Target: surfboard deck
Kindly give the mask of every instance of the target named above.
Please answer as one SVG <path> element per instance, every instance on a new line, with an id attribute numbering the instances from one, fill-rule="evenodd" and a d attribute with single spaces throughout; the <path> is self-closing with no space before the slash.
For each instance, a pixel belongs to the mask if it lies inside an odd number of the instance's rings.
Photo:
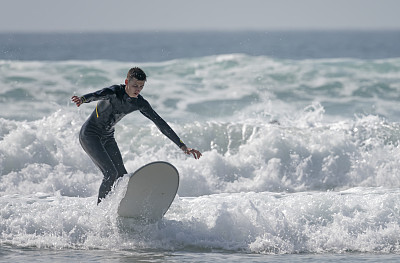
<path id="1" fill-rule="evenodd" d="M 145 165 L 132 174 L 130 176 L 127 188 L 125 195 L 120 202 L 118 209 L 118 215 L 121 217 L 134 218 L 141 221 L 151 222 L 155 222 L 161 219 L 167 211 L 175 198 L 179 185 L 179 174 L 176 168 L 171 164 L 167 162 L 157 161 Z"/>

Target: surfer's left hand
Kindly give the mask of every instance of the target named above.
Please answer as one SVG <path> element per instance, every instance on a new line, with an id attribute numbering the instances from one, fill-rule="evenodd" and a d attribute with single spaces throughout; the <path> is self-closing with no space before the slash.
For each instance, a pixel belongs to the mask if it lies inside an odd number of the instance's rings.
<path id="1" fill-rule="evenodd" d="M 184 146 L 181 147 L 181 148 L 185 153 L 189 155 L 192 154 L 195 159 L 199 159 L 202 155 L 199 151 L 195 149 L 189 148 L 188 147 L 184 145 Z"/>

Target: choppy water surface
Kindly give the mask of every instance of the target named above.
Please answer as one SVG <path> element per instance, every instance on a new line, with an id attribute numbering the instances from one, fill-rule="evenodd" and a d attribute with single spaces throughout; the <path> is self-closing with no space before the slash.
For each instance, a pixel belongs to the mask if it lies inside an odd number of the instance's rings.
<path id="1" fill-rule="evenodd" d="M 286 59 L 240 54 L 225 54 L 151 62 L 130 63 L 121 61 L 101 60 L 31 61 L 0 60 L 0 240 L 3 258 L 23 261 L 29 255 L 48 257 L 61 262 L 82 257 L 90 261 L 135 259 L 146 261 L 199 261 L 204 258 L 203 262 L 220 261 L 228 254 L 230 260 L 312 262 L 320 259 L 375 262 L 384 261 L 389 262 L 399 253 L 400 215 L 399 115 L 400 59 L 391 58 L 367 60 L 358 58 Z M 179 169 L 181 180 L 178 195 L 164 219 L 160 223 L 144 226 L 116 216 L 117 203 L 123 194 L 126 178 L 120 181 L 115 192 L 99 206 L 95 205 L 101 174 L 80 147 L 77 136 L 81 126 L 94 107 L 95 102 L 76 108 L 69 100 L 73 94 L 81 95 L 114 84 L 123 83 L 127 69 L 137 65 L 144 69 L 150 77 L 142 94 L 188 145 L 204 152 L 200 160 L 189 159 L 148 120 L 138 112 L 126 117 L 117 126 L 116 137 L 128 170 L 132 172 L 146 163 L 158 160 L 169 161 Z"/>

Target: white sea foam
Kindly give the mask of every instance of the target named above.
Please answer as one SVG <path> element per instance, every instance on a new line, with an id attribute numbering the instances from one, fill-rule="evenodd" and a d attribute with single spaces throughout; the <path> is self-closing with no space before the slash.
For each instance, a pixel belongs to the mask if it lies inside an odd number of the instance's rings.
<path id="1" fill-rule="evenodd" d="M 217 249 L 258 253 L 340 252 L 350 251 L 373 252 L 399 252 L 398 236 L 400 232 L 398 221 L 400 215 L 397 207 L 400 197 L 399 190 L 356 188 L 350 191 L 336 192 L 315 192 L 290 194 L 284 193 L 261 193 L 249 192 L 245 193 L 209 195 L 195 198 L 177 198 L 162 222 L 151 225 L 141 225 L 126 219 L 116 218 L 115 199 L 112 195 L 98 207 L 94 205 L 96 200 L 92 197 L 83 198 L 37 193 L 33 195 L 6 195 L 1 198 L 1 216 L 2 242 L 18 246 L 36 246 L 42 248 L 77 248 L 84 249 L 95 248 L 116 250 L 125 249 L 162 249 L 173 250 L 189 248 L 202 250 L 211 248 Z"/>

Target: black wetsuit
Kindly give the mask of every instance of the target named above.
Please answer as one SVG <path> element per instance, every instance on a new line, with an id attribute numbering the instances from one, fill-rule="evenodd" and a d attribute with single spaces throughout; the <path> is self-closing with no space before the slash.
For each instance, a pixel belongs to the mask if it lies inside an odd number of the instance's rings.
<path id="1" fill-rule="evenodd" d="M 125 90 L 125 85 L 121 84 L 112 86 L 80 97 L 84 103 L 95 101 L 99 101 L 95 109 L 88 119 L 81 128 L 79 139 L 83 148 L 93 161 L 100 169 L 104 176 L 102 183 L 99 190 L 98 203 L 104 198 L 111 189 L 116 179 L 127 173 L 125 169 L 120 151 L 114 138 L 114 125 L 126 115 L 134 111 L 138 110 L 145 116 L 154 122 L 161 132 L 174 142 L 179 148 L 185 145 L 166 122 L 155 112 L 147 101 L 140 95 L 136 98 L 129 97 Z"/>

